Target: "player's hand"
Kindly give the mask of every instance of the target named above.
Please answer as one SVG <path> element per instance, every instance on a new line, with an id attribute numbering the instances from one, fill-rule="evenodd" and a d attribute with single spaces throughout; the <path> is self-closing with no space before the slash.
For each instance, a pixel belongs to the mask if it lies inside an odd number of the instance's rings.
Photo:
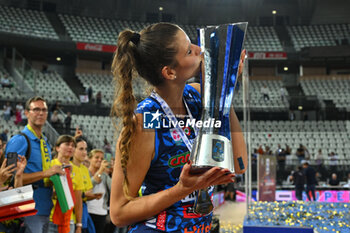
<path id="1" fill-rule="evenodd" d="M 185 164 L 180 175 L 180 180 L 179 182 L 182 187 L 191 191 L 188 192 L 191 192 L 197 190 L 204 189 L 210 186 L 229 183 L 234 181 L 235 174 L 231 173 L 229 169 L 223 169 L 219 167 L 214 167 L 205 172 L 201 174 L 191 174 L 190 171 L 192 162 Z"/>
<path id="2" fill-rule="evenodd" d="M 238 72 L 238 76 L 240 76 L 242 74 L 244 65 L 244 62 L 246 54 L 246 50 L 244 50 L 246 49 L 242 50 L 240 60 Z"/>

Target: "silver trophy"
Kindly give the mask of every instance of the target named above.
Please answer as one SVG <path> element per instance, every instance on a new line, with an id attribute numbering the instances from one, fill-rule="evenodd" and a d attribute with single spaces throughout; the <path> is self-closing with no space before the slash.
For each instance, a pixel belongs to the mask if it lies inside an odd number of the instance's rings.
<path id="1" fill-rule="evenodd" d="M 199 45 L 204 55 L 201 77 L 202 109 L 201 122 L 219 122 L 222 124 L 212 124 L 208 127 L 200 127 L 198 135 L 195 140 L 190 156 L 192 163 L 191 173 L 201 173 L 213 167 L 227 168 L 234 173 L 233 149 L 231 141 L 230 128 L 230 111 L 237 79 L 240 59 L 248 23 L 244 22 L 209 27 L 198 29 L 199 39 Z M 207 195 L 206 190 L 198 190 L 194 207 L 194 212 L 201 214 L 209 214 L 213 208 L 209 195 Z"/>

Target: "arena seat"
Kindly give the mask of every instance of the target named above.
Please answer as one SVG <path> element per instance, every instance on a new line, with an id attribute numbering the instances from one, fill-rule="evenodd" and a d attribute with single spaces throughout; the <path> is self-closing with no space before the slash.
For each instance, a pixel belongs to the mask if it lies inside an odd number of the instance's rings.
<path id="1" fill-rule="evenodd" d="M 301 87 L 306 95 L 313 95 L 317 96 L 321 100 L 332 100 L 337 108 L 344 108 L 350 111 L 350 76 L 333 76 L 335 77 L 327 76 L 314 76 L 312 77 L 304 77 L 300 78 Z M 329 77 L 326 80 L 325 77 Z"/>
<path id="2" fill-rule="evenodd" d="M 252 80 L 249 85 L 250 102 L 250 106 L 252 111 L 285 111 L 289 108 L 289 104 L 287 99 L 289 94 L 283 86 L 283 82 L 280 80 Z M 233 104 L 236 110 L 241 110 L 243 107 L 243 103 L 242 99 L 243 93 L 243 88 L 241 83 L 236 87 L 235 94 L 233 100 Z M 261 93 L 261 89 L 265 84 L 268 90 L 269 100 L 265 101 Z M 282 100 L 281 95 L 281 88 L 283 88 L 286 97 Z"/>
<path id="3" fill-rule="evenodd" d="M 250 26 L 252 27 L 248 27 L 247 32 L 245 43 L 245 48 L 249 51 L 257 52 L 262 51 L 262 52 L 267 51 L 283 51 L 283 48 L 274 28 L 272 27 L 258 27 Z"/>
<path id="4" fill-rule="evenodd" d="M 40 72 L 37 70 L 31 69 L 24 74 L 24 78 L 27 83 L 34 89 L 36 89 L 38 95 L 43 96 L 49 103 L 53 103 L 57 101 L 61 101 L 62 103 L 71 104 L 78 104 L 80 103 L 78 99 L 72 91 L 67 84 L 59 74 L 55 72 L 45 73 Z"/>
<path id="5" fill-rule="evenodd" d="M 350 29 L 350 24 L 330 24 L 328 25 L 315 25 L 305 26 L 307 25 L 299 26 L 288 26 L 287 29 L 290 36 L 295 49 L 298 51 L 305 47 L 326 46 L 336 46 L 338 41 L 342 39 L 346 38 L 347 35 Z"/>
<path id="6" fill-rule="evenodd" d="M 116 144 L 117 139 L 115 137 L 115 133 L 116 131 L 114 127 L 110 117 L 99 116 L 81 115 L 72 115 L 72 125 L 79 125 L 83 132 L 85 137 L 91 142 L 92 142 L 95 148 L 102 148 L 104 144 L 103 143 L 105 137 L 111 144 L 113 151 Z M 116 136 L 119 136 L 118 132 Z"/>
<path id="7" fill-rule="evenodd" d="M 0 31 L 10 33 L 18 34 L 26 36 L 31 36 L 46 39 L 51 39 L 58 40 L 59 38 L 46 16 L 43 12 L 31 10 L 9 7 L 4 6 L 0 6 L 0 20 L 1 22 L 0 27 Z"/>
<path id="8" fill-rule="evenodd" d="M 138 31 L 142 29 L 147 23 L 136 22 L 121 20 L 87 17 L 59 14 L 59 17 L 73 41 L 80 42 L 84 42 L 115 45 L 116 43 L 118 34 L 124 29 L 127 28 Z"/>
<path id="9" fill-rule="evenodd" d="M 9 81 L 14 84 L 14 87 L 10 88 L 1 88 L 1 85 L 0 86 L 1 89 L 0 94 L 0 99 L 2 100 L 19 101 L 24 102 L 27 98 L 25 94 L 20 90 L 16 87 L 15 82 L 12 76 L 10 76 L 8 72 L 2 67 L 0 65 L 0 79 L 6 75 Z"/>
<path id="10" fill-rule="evenodd" d="M 111 75 L 92 73 L 78 73 L 76 74 L 79 80 L 82 84 L 85 89 L 89 88 L 91 86 L 95 95 L 100 91 L 101 91 L 102 97 L 102 104 L 109 106 L 111 106 L 113 99 L 114 91 L 113 78 Z M 143 79 L 139 78 L 135 78 L 134 80 L 133 78 L 133 88 L 134 94 L 138 97 L 145 97 L 145 93 L 144 92 L 146 88 L 146 83 Z"/>
<path id="11" fill-rule="evenodd" d="M 269 145 L 272 151 L 276 151 L 279 143 L 283 148 L 287 143 L 292 149 L 292 155 L 289 159 L 298 159 L 295 155 L 296 150 L 299 146 L 301 144 L 305 145 L 308 149 L 310 153 L 311 159 L 314 159 L 319 149 L 322 149 L 324 159 L 328 158 L 328 154 L 333 151 L 339 156 L 339 160 L 343 159 L 344 161 L 350 159 L 349 148 L 350 135 L 348 133 L 348 128 L 350 124 L 350 121 L 251 121 L 251 133 L 252 147 L 257 148 L 261 145 Z M 240 125 L 244 128 L 243 124 Z"/>

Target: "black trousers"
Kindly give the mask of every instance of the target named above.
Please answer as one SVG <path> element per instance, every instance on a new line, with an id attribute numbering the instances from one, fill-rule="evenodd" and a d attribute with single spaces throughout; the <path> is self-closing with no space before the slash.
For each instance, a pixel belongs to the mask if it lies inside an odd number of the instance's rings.
<path id="1" fill-rule="evenodd" d="M 96 233 L 104 233 L 104 229 L 106 224 L 106 216 L 108 215 L 97 215 L 89 213 L 89 214 L 91 217 L 95 227 L 96 231 Z"/>

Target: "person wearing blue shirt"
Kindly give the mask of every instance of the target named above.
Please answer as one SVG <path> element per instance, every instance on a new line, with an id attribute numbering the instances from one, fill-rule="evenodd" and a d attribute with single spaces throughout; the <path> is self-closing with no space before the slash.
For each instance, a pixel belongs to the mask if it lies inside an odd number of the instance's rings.
<path id="1" fill-rule="evenodd" d="M 48 108 L 45 100 L 41 97 L 33 97 L 26 102 L 25 113 L 28 119 L 28 124 L 22 131 L 22 133 L 26 134 L 29 140 L 31 149 L 29 158 L 23 176 L 23 185 L 32 184 L 34 191 L 33 197 L 35 202 L 35 207 L 38 212 L 36 215 L 26 217 L 24 221 L 26 229 L 25 233 L 39 233 L 44 232 L 49 222 L 49 217 L 52 206 L 51 195 L 52 197 L 52 187 L 49 181 L 49 177 L 55 174 L 64 174 L 64 173 L 59 165 L 50 167 L 51 155 L 51 149 L 46 137 L 42 134 L 42 130 L 47 118 Z M 6 147 L 5 156 L 10 152 L 16 152 L 20 155 L 25 155 L 28 147 L 27 139 L 22 135 L 18 134 L 11 138 Z"/>

